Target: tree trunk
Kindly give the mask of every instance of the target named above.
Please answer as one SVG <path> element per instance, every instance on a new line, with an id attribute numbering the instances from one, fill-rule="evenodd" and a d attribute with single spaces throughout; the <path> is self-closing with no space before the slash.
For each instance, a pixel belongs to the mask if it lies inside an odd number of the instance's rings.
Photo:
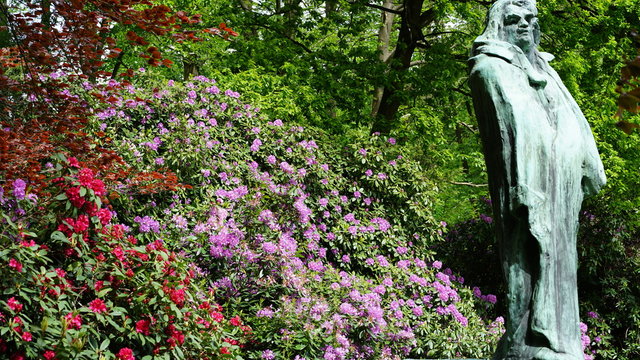
<path id="1" fill-rule="evenodd" d="M 336 10 L 336 0 L 326 0 L 325 3 L 325 18 L 329 18 Z"/>
<path id="2" fill-rule="evenodd" d="M 41 10 L 42 8 L 41 22 L 47 29 L 51 27 L 51 0 L 41 0 Z"/>
<path id="3" fill-rule="evenodd" d="M 388 71 L 393 78 L 389 83 L 389 85 L 384 88 L 379 107 L 374 120 L 371 131 L 383 134 L 388 134 L 394 126 L 396 114 L 402 102 L 400 94 L 405 85 L 402 79 L 404 75 L 411 65 L 411 60 L 419 41 L 423 39 L 422 33 L 422 29 L 433 21 L 435 17 L 435 12 L 432 8 L 422 13 L 422 7 L 424 0 L 405 0 L 401 9 L 400 26 L 397 43 L 389 62 Z"/>
<path id="4" fill-rule="evenodd" d="M 254 38 L 258 36 L 258 32 L 256 27 L 254 26 L 249 27 L 251 28 L 246 29 L 241 33 L 242 37 L 246 39 L 249 38 Z M 253 12 L 253 0 L 239 0 L 240 5 L 243 10 L 249 12 Z"/>
<path id="5" fill-rule="evenodd" d="M 395 19 L 395 13 L 384 11 L 381 12 L 381 25 L 378 32 L 378 44 L 379 60 L 383 63 L 388 63 L 392 53 L 390 50 L 390 40 L 393 23 Z M 378 112 L 384 90 L 384 86 L 377 86 L 374 90 L 371 113 L 372 118 L 376 116 Z M 385 0 L 382 6 L 393 10 L 399 9 L 393 4 L 393 0 Z"/>
<path id="6" fill-rule="evenodd" d="M 296 30 L 298 21 L 301 15 L 301 11 L 300 4 L 301 0 L 285 0 L 285 7 L 282 9 L 284 12 L 283 16 L 285 21 L 285 28 L 283 32 L 288 38 L 293 38 Z"/>
<path id="7" fill-rule="evenodd" d="M 199 76 L 199 70 L 200 65 L 198 59 L 196 55 L 192 53 L 188 58 L 185 57 L 183 61 L 183 80 L 186 81 L 190 78 L 194 76 Z"/>

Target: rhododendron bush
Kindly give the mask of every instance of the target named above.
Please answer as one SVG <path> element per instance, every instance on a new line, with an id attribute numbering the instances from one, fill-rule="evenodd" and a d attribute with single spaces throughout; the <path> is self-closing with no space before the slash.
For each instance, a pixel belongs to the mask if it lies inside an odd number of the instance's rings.
<path id="1" fill-rule="evenodd" d="M 160 237 L 139 237 L 137 232 L 117 222 L 114 213 L 106 203 L 106 187 L 97 174 L 72 157 L 56 156 L 43 172 L 51 185 L 37 197 L 22 179 L 14 180 L 8 190 L 0 192 L 0 273 L 0 352 L 14 359 L 114 359 L 176 358 L 199 359 L 228 358 L 239 352 L 251 330 L 240 318 L 229 316 L 206 289 L 200 290 L 198 276 L 189 263 L 168 249 Z"/>
<path id="2" fill-rule="evenodd" d="M 429 248 L 440 239 L 444 225 L 433 218 L 429 205 L 436 189 L 417 163 L 404 159 L 393 138 L 363 135 L 357 143 L 343 148 L 328 142 L 320 130 L 306 129 L 262 116 L 259 110 L 240 101 L 240 94 L 203 77 L 182 84 L 170 81 L 145 90 L 130 86 L 109 105 L 97 112 L 93 127 L 124 160 L 146 172 L 170 168 L 186 186 L 171 195 L 135 193 L 135 187 L 125 183 L 110 199 L 120 219 L 147 241 L 159 237 L 194 262 L 197 273 L 206 275 L 218 302 L 231 314 L 242 314 L 255 333 L 252 340 L 244 349 L 243 357 L 257 359 L 324 359 L 488 356 L 501 334 L 502 320 L 485 316 L 496 297 L 476 294 L 448 268 L 434 258 Z"/>

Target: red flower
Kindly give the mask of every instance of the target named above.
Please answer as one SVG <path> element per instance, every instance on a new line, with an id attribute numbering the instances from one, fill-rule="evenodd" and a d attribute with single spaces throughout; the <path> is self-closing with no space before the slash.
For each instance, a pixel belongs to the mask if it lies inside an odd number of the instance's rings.
<path id="1" fill-rule="evenodd" d="M 122 248 L 120 246 L 116 246 L 112 251 L 112 253 L 118 260 L 123 261 L 125 258 L 124 252 Z"/>
<path id="2" fill-rule="evenodd" d="M 104 184 L 102 180 L 98 179 L 95 179 L 91 182 L 90 187 L 94 192 L 96 196 L 102 196 L 106 195 L 105 185 Z"/>
<path id="3" fill-rule="evenodd" d="M 185 293 L 184 289 L 179 289 L 175 290 L 171 289 L 173 290 L 169 290 L 169 294 L 170 298 L 174 303 L 180 307 L 182 307 L 184 303 L 185 297 Z"/>
<path id="4" fill-rule="evenodd" d="M 20 246 L 25 247 L 30 247 L 35 246 L 37 245 L 33 239 L 29 239 L 31 240 L 24 240 L 20 242 Z"/>
<path id="5" fill-rule="evenodd" d="M 24 332 L 22 335 L 22 339 L 27 342 L 30 342 L 32 339 L 32 334 L 29 332 Z"/>
<path id="6" fill-rule="evenodd" d="M 95 291 L 99 291 L 103 288 L 104 284 L 104 281 L 96 281 L 94 287 Z"/>
<path id="7" fill-rule="evenodd" d="M 13 258 L 12 257 L 9 261 L 9 266 L 19 272 L 22 272 L 23 265 L 20 262 Z"/>
<path id="8" fill-rule="evenodd" d="M 84 204 L 85 202 L 84 198 L 80 196 L 80 188 L 78 187 L 72 187 L 65 190 L 65 193 L 69 201 L 71 202 L 73 206 L 77 208 L 81 208 Z"/>
<path id="9" fill-rule="evenodd" d="M 242 324 L 242 323 L 239 316 L 236 316 L 230 319 L 230 323 L 234 326 L 241 326 Z"/>
<path id="10" fill-rule="evenodd" d="M 82 320 L 80 315 L 79 314 L 74 316 L 72 313 L 69 313 L 64 317 L 67 323 L 67 327 L 71 329 L 80 329 L 82 324 Z"/>
<path id="11" fill-rule="evenodd" d="M 54 360 L 56 355 L 54 351 L 50 350 L 47 350 L 43 355 L 43 357 L 47 360 Z"/>
<path id="12" fill-rule="evenodd" d="M 79 234 L 84 233 L 87 229 L 88 231 L 89 223 L 89 218 L 85 215 L 79 215 L 74 225 L 74 232 Z"/>
<path id="13" fill-rule="evenodd" d="M 224 318 L 223 314 L 219 312 L 213 311 L 211 314 L 212 319 L 217 322 L 221 322 Z"/>
<path id="14" fill-rule="evenodd" d="M 23 305 L 18 302 L 15 298 L 16 297 L 12 297 L 8 299 L 7 304 L 11 310 L 12 310 L 17 313 L 18 312 L 19 312 L 23 309 Z"/>
<path id="15" fill-rule="evenodd" d="M 141 333 L 144 335 L 150 335 L 150 321 L 148 320 L 140 320 L 136 322 L 136 332 Z"/>
<path id="16" fill-rule="evenodd" d="M 231 345 L 238 345 L 239 343 L 239 341 L 235 339 L 228 338 L 224 338 L 223 341 Z"/>
<path id="17" fill-rule="evenodd" d="M 179 331 L 176 330 L 174 325 L 172 324 L 167 327 L 167 332 L 170 336 L 170 337 L 167 341 L 170 345 L 171 348 L 175 347 L 176 344 L 182 345 L 184 343 L 185 337 L 183 333 Z"/>
<path id="18" fill-rule="evenodd" d="M 98 208 L 96 204 L 92 202 L 86 202 L 84 206 L 84 209 L 89 216 L 96 216 L 98 211 Z"/>
<path id="19" fill-rule="evenodd" d="M 118 359 L 123 360 L 135 360 L 135 356 L 133 355 L 133 351 L 129 348 L 121 348 L 117 355 L 116 355 Z"/>
<path id="20" fill-rule="evenodd" d="M 108 224 L 110 221 L 112 217 L 112 212 L 107 209 L 100 209 L 99 211 L 98 209 L 97 215 L 100 221 L 103 226 Z"/>
<path id="21" fill-rule="evenodd" d="M 74 227 L 75 223 L 74 219 L 70 218 L 65 218 L 62 224 L 58 225 L 57 230 L 63 232 L 67 237 L 71 236 L 73 232 L 72 228 Z"/>
<path id="22" fill-rule="evenodd" d="M 107 311 L 107 308 L 103 300 L 99 299 L 95 299 L 89 303 L 89 309 L 94 312 L 97 313 L 102 313 Z"/>
<path id="23" fill-rule="evenodd" d="M 70 167 L 80 168 L 80 165 L 78 161 L 75 157 L 70 157 L 66 159 Z"/>
<path id="24" fill-rule="evenodd" d="M 84 169 L 81 169 L 78 175 L 78 179 L 81 185 L 85 187 L 90 187 L 91 184 L 94 178 L 94 174 L 92 170 L 87 168 L 82 168 Z"/>
<path id="25" fill-rule="evenodd" d="M 221 347 L 220 352 L 222 354 L 231 354 L 230 350 L 226 347 Z"/>

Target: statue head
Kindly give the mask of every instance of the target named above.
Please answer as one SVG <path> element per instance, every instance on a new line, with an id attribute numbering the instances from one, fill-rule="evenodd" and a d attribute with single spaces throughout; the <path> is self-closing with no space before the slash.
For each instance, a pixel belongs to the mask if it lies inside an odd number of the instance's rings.
<path id="1" fill-rule="evenodd" d="M 533 51 L 537 48 L 540 40 L 540 29 L 537 19 L 537 10 L 535 0 L 497 0 L 491 7 L 487 15 L 486 23 L 486 27 L 482 35 L 480 35 L 475 41 L 492 40 L 499 40 L 507 42 L 517 46 L 526 53 Z"/>

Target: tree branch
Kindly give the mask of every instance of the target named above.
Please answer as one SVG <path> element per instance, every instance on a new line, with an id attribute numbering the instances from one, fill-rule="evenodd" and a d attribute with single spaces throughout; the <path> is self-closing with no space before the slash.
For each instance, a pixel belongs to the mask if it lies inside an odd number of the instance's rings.
<path id="1" fill-rule="evenodd" d="M 267 25 L 255 23 L 253 24 L 248 24 L 260 27 L 261 27 L 274 32 L 283 37 L 287 39 L 294 44 L 300 47 L 305 51 L 308 53 L 313 53 L 313 51 L 305 45 L 289 36 Z"/>
<path id="2" fill-rule="evenodd" d="M 347 1 L 351 4 L 360 4 L 369 7 L 381 10 L 387 12 L 393 13 L 398 15 L 402 15 L 403 13 L 401 9 L 392 9 L 384 7 L 379 5 L 367 3 L 361 3 L 357 1 Z"/>
<path id="3" fill-rule="evenodd" d="M 423 60 L 415 60 L 417 61 L 412 61 L 409 66 L 415 66 L 424 64 L 428 63 L 427 61 Z"/>
<path id="4" fill-rule="evenodd" d="M 476 129 L 472 126 L 464 122 L 458 122 L 458 124 L 462 125 L 472 132 L 472 133 L 476 133 L 477 131 L 477 129 Z"/>
<path id="5" fill-rule="evenodd" d="M 431 33 L 424 35 L 425 39 L 427 37 L 432 37 L 447 34 L 462 34 L 466 36 L 469 36 L 468 32 L 467 34 L 466 32 L 453 30 L 454 31 L 444 31 Z"/>
<path id="6" fill-rule="evenodd" d="M 487 184 L 478 184 L 467 182 L 462 182 L 450 181 L 451 184 L 460 185 L 462 185 L 474 187 L 485 187 L 489 185 Z"/>
<path id="7" fill-rule="evenodd" d="M 455 91 L 463 95 L 470 97 L 472 97 L 472 95 L 470 93 L 466 92 L 463 90 L 459 88 L 455 87 L 454 87 L 450 89 L 454 91 Z"/>

